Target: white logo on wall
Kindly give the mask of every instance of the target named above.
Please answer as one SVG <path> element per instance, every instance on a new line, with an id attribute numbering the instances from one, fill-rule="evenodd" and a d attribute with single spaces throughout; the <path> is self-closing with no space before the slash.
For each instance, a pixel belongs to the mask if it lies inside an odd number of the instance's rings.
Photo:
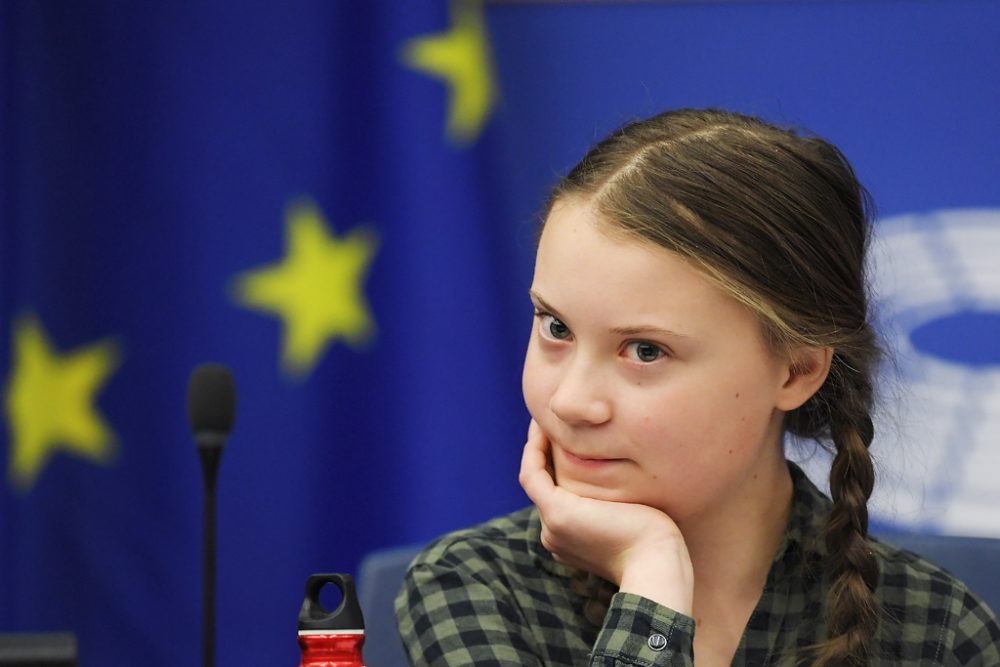
<path id="1" fill-rule="evenodd" d="M 874 269 L 872 277 L 878 322 L 890 348 L 895 349 L 896 368 L 889 368 L 881 385 L 887 389 L 881 399 L 884 407 L 875 420 L 877 435 L 872 447 L 879 476 L 871 507 L 873 521 L 896 524 L 923 531 L 1000 537 L 1000 339 L 1000 209 L 967 209 L 898 216 L 878 221 L 872 251 Z M 829 460 L 818 456 L 802 464 L 817 482 L 828 476 Z"/>

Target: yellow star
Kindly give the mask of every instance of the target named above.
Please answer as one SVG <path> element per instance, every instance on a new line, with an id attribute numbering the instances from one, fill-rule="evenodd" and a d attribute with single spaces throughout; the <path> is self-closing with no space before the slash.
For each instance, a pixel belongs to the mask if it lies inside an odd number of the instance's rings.
<path id="1" fill-rule="evenodd" d="M 99 463 L 108 462 L 115 454 L 114 435 L 95 407 L 96 395 L 119 365 L 119 356 L 116 345 L 107 339 L 61 356 L 53 349 L 40 325 L 34 317 L 23 317 L 15 322 L 13 333 L 13 367 L 6 387 L 5 411 L 10 431 L 10 445 L 8 475 L 13 486 L 20 490 L 29 490 L 52 455 L 60 449 Z"/>
<path id="2" fill-rule="evenodd" d="M 402 59 L 410 67 L 442 80 L 449 86 L 449 108 L 446 132 L 449 138 L 459 144 L 467 144 L 476 139 L 489 116 L 496 101 L 496 87 L 488 37 L 480 2 L 476 0 L 451 0 L 452 27 L 449 31 L 411 39 L 403 46 Z"/>
<path id="3" fill-rule="evenodd" d="M 362 283 L 377 249 L 377 241 L 373 232 L 359 227 L 340 239 L 328 231 L 321 213 L 315 205 L 307 201 L 292 205 L 286 213 L 286 256 L 281 262 L 243 273 L 236 280 L 236 299 L 249 308 L 278 315 L 285 324 L 282 360 L 285 370 L 294 376 L 303 376 L 312 370 L 326 347 L 333 339 L 341 338 L 354 347 L 360 345 L 373 334 L 374 323 L 362 289 Z"/>

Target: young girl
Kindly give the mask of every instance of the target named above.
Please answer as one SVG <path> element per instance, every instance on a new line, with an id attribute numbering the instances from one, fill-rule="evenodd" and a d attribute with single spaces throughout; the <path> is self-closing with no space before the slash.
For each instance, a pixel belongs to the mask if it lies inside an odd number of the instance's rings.
<path id="1" fill-rule="evenodd" d="M 1000 628 L 993 613 L 958 581 L 930 563 L 867 536 L 867 503 L 875 481 L 871 458 L 873 377 L 880 352 L 869 319 L 864 267 L 871 223 L 867 195 L 841 152 L 826 142 L 727 111 L 680 110 L 628 125 L 598 144 L 553 192 L 544 222 L 530 295 L 537 311 L 523 371 L 523 394 L 532 417 L 519 479 L 534 506 L 437 541 L 415 561 L 396 602 L 401 637 L 414 665 L 698 665 L 1000 665 Z M 830 476 L 831 503 L 783 454 L 784 433 L 820 440 L 835 451 Z"/>

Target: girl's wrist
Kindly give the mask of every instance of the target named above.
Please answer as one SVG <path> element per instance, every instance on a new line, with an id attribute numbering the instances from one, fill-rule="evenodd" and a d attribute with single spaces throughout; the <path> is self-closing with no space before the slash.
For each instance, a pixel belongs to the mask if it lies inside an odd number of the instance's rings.
<path id="1" fill-rule="evenodd" d="M 692 616 L 694 579 L 692 565 L 685 545 L 681 542 L 668 545 L 664 548 L 630 554 L 624 566 L 619 584 L 619 591 L 639 595 L 687 616 Z"/>

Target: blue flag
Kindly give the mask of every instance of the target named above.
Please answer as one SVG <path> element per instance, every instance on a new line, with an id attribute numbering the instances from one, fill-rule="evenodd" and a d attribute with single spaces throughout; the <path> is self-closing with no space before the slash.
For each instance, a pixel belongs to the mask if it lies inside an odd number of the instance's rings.
<path id="1" fill-rule="evenodd" d="M 531 253 L 530 233 L 513 234 L 496 135 L 499 93 L 490 38 L 478 3 L 430 3 L 401 10 L 394 4 L 308 2 L 236 11 L 223 3 L 136 5 L 18 3 L 4 6 L 4 98 L 3 350 L 5 483 L 0 508 L 0 631 L 72 630 L 78 634 L 82 665 L 194 665 L 200 650 L 202 481 L 183 403 L 188 376 L 196 364 L 212 360 L 232 367 L 238 390 L 236 423 L 223 457 L 218 484 L 218 646 L 219 664 L 295 664 L 295 621 L 309 573 L 354 570 L 362 554 L 381 546 L 418 541 L 526 503 L 516 483 L 516 468 L 527 420 L 519 394 L 520 345 L 527 333 L 524 257 Z"/>

